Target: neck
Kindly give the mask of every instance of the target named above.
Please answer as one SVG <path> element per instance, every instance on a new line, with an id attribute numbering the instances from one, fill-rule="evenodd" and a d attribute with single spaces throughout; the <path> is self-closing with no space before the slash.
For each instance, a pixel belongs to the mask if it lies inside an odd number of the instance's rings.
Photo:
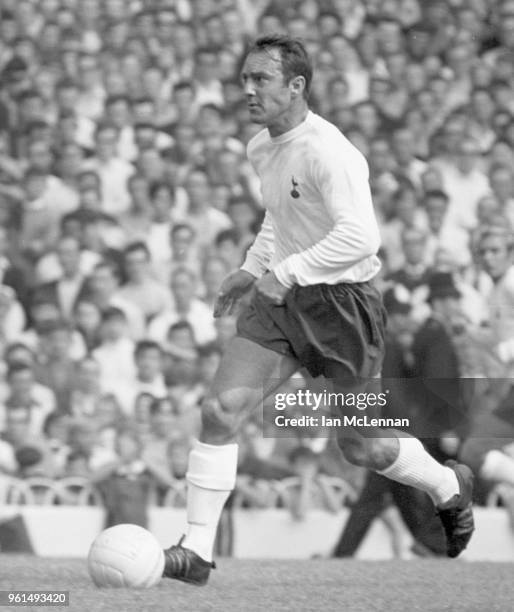
<path id="1" fill-rule="evenodd" d="M 309 110 L 306 101 L 302 99 L 298 104 L 291 108 L 288 108 L 286 113 L 283 114 L 278 117 L 271 123 L 267 125 L 271 137 L 277 137 L 295 128 L 305 121 Z"/>

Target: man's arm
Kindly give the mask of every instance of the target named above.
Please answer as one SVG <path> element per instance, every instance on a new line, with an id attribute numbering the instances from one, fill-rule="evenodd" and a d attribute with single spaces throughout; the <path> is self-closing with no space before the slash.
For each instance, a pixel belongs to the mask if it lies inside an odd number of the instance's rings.
<path id="1" fill-rule="evenodd" d="M 334 224 L 333 229 L 320 241 L 302 252 L 291 255 L 274 267 L 273 271 L 282 285 L 289 287 L 295 284 L 305 285 L 311 284 L 313 278 L 319 277 L 320 273 L 331 269 L 340 270 L 353 265 L 377 252 L 380 245 L 380 238 L 378 226 L 374 213 L 368 179 L 368 170 L 365 160 L 355 156 L 350 160 L 355 164 L 350 168 L 342 166 L 340 157 L 326 153 L 312 163 L 312 179 L 321 196 L 321 203 Z"/>
<path id="2" fill-rule="evenodd" d="M 274 251 L 274 235 L 270 216 L 267 210 L 261 228 L 252 245 L 249 249 L 241 269 L 248 272 L 257 278 L 261 277 L 269 267 L 269 264 Z"/>

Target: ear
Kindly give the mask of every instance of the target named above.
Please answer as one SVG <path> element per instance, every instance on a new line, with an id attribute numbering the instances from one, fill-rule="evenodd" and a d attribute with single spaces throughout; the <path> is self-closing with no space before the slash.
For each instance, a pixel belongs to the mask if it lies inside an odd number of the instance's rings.
<path id="1" fill-rule="evenodd" d="M 298 76 L 291 80 L 292 95 L 295 97 L 303 95 L 304 90 L 306 85 L 305 78 L 302 76 Z"/>

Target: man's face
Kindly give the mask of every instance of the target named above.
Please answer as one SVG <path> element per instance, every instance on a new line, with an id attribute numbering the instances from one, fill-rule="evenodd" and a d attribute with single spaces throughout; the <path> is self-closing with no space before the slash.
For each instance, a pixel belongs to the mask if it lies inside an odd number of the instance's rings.
<path id="1" fill-rule="evenodd" d="M 412 134 L 409 130 L 399 130 L 393 134 L 393 149 L 398 161 L 401 162 L 406 162 L 412 157 L 412 153 L 414 144 Z"/>
<path id="2" fill-rule="evenodd" d="M 80 259 L 80 248 L 78 242 L 72 238 L 65 238 L 57 245 L 57 256 L 63 270 L 66 274 L 73 275 L 77 273 L 79 269 Z"/>
<path id="3" fill-rule="evenodd" d="M 115 102 L 111 104 L 107 107 L 106 112 L 108 118 L 116 127 L 121 128 L 128 124 L 130 117 L 128 102 L 120 99 Z"/>
<path id="4" fill-rule="evenodd" d="M 250 53 L 245 61 L 242 72 L 242 81 L 251 120 L 255 123 L 269 125 L 274 123 L 289 112 L 292 100 L 290 83 L 285 82 L 280 54 L 276 48 L 271 50 Z"/>
<path id="5" fill-rule="evenodd" d="M 99 131 L 96 137 L 96 148 L 97 154 L 100 159 L 108 160 L 115 155 L 117 140 L 117 135 L 115 130 L 109 129 L 106 129 Z"/>
<path id="6" fill-rule="evenodd" d="M 193 241 L 193 234 L 189 229 L 185 228 L 181 228 L 174 232 L 171 237 L 171 244 L 173 252 L 174 258 L 180 259 L 188 253 L 191 245 Z"/>
<path id="7" fill-rule="evenodd" d="M 28 150 L 28 159 L 31 166 L 45 172 L 49 171 L 52 161 L 52 156 L 48 146 L 45 142 L 38 141 L 31 144 Z"/>
<path id="8" fill-rule="evenodd" d="M 140 281 L 146 277 L 148 268 L 148 256 L 146 252 L 142 250 L 134 250 L 134 251 L 127 253 L 125 257 L 125 267 L 128 278 L 133 281 Z"/>
<path id="9" fill-rule="evenodd" d="M 459 144 L 457 159 L 456 158 L 457 165 L 461 172 L 466 174 L 472 171 L 476 166 L 480 152 L 477 145 L 473 141 L 465 140 Z"/>
<path id="10" fill-rule="evenodd" d="M 30 412 L 24 408 L 16 408 L 7 411 L 6 420 L 6 437 L 15 445 L 22 443 L 26 440 L 29 435 L 30 425 Z"/>
<path id="11" fill-rule="evenodd" d="M 426 243 L 417 235 L 416 236 L 412 235 L 414 236 L 405 237 L 402 242 L 402 247 L 403 251 L 406 261 L 412 265 L 416 265 L 420 264 L 423 260 L 425 255 L 425 247 Z"/>
<path id="12" fill-rule="evenodd" d="M 102 295 L 110 295 L 115 289 L 117 284 L 113 273 L 107 268 L 99 268 L 93 272 L 90 281 L 91 288 L 94 293 Z"/>
<path id="13" fill-rule="evenodd" d="M 217 78 L 218 66 L 217 54 L 210 52 L 202 52 L 197 57 L 195 74 L 197 79 L 201 82 L 208 82 L 213 79 Z"/>
<path id="14" fill-rule="evenodd" d="M 512 257 L 507 245 L 506 239 L 502 236 L 496 236 L 492 235 L 484 238 L 481 242 L 478 249 L 478 253 L 482 267 L 493 279 L 498 279 L 505 273 L 512 263 Z"/>
<path id="15" fill-rule="evenodd" d="M 502 201 L 506 201 L 511 197 L 514 184 L 514 178 L 512 173 L 508 167 L 500 167 L 491 173 L 490 180 L 491 189 L 496 196 Z"/>
<path id="16" fill-rule="evenodd" d="M 11 395 L 15 397 L 22 402 L 30 399 L 34 381 L 34 375 L 30 369 L 24 369 L 17 372 L 12 375 L 9 383 Z"/>
<path id="17" fill-rule="evenodd" d="M 195 44 L 193 33 L 190 28 L 178 25 L 175 27 L 173 40 L 176 56 L 181 60 L 185 60 L 191 58 L 194 52 Z"/>
<path id="18" fill-rule="evenodd" d="M 447 206 L 446 202 L 440 198 L 433 197 L 427 199 L 425 205 L 429 223 L 430 227 L 434 230 L 438 230 L 441 226 L 444 220 L 446 214 Z"/>
<path id="19" fill-rule="evenodd" d="M 151 381 L 162 372 L 162 360 L 160 351 L 154 348 L 150 348 L 140 352 L 136 359 L 136 365 L 140 379 L 142 380 Z"/>
<path id="20" fill-rule="evenodd" d="M 202 172 L 192 172 L 188 177 L 185 184 L 186 191 L 191 205 L 194 208 L 201 208 L 208 203 L 209 189 L 209 184 L 207 176 Z"/>
<path id="21" fill-rule="evenodd" d="M 184 273 L 177 273 L 173 279 L 172 278 L 171 287 L 173 295 L 177 304 L 186 308 L 190 303 L 194 295 L 194 285 L 189 275 Z"/>

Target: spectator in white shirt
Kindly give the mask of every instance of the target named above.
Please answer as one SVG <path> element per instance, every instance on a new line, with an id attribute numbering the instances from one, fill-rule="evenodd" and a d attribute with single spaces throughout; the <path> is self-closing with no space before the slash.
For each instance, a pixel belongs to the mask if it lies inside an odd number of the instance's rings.
<path id="1" fill-rule="evenodd" d="M 215 340 L 216 336 L 212 311 L 203 301 L 195 297 L 196 291 L 196 280 L 193 272 L 186 268 L 178 268 L 172 273 L 171 288 L 175 304 L 175 308 L 156 317 L 150 324 L 148 330 L 148 336 L 164 346 L 170 326 L 179 321 L 185 321 L 189 323 L 193 331 L 196 344 L 202 345 Z"/>
<path id="2" fill-rule="evenodd" d="M 149 249 L 143 241 L 130 243 L 125 249 L 123 256 L 125 273 L 127 280 L 120 288 L 118 294 L 123 298 L 135 304 L 143 313 L 147 320 L 171 308 L 173 303 L 169 288 L 151 277 L 151 262 Z"/>
<path id="3" fill-rule="evenodd" d="M 123 411 L 129 416 L 134 417 L 137 399 L 143 394 L 148 394 L 154 399 L 164 399 L 167 395 L 167 388 L 164 380 L 163 369 L 163 357 L 162 350 L 159 344 L 150 340 L 143 340 L 137 343 L 134 352 L 134 359 L 136 371 L 135 376 L 130 382 L 113 390 L 116 397 L 119 401 Z"/>
<path id="4" fill-rule="evenodd" d="M 140 173 L 136 173 L 131 176 L 128 181 L 128 188 L 131 200 L 131 204 L 129 210 L 119 220 L 128 241 L 141 240 L 146 238 L 153 219 L 153 211 L 150 198 L 150 185 L 148 179 Z"/>
<path id="5" fill-rule="evenodd" d="M 197 248 L 195 231 L 188 223 L 175 223 L 168 232 L 169 240 L 169 246 L 167 250 L 169 254 L 168 258 L 159 261 L 154 259 L 153 267 L 157 278 L 164 283 L 169 283 L 173 271 L 179 267 L 186 267 L 199 276 L 200 270 L 200 261 Z"/>
<path id="6" fill-rule="evenodd" d="M 116 127 L 118 131 L 117 154 L 120 158 L 129 162 L 134 161 L 137 156 L 137 148 L 134 141 L 134 131 L 131 122 L 129 98 L 124 94 L 109 96 L 105 101 L 105 118 Z"/>
<path id="7" fill-rule="evenodd" d="M 25 327 L 26 317 L 22 306 L 16 298 L 16 294 L 12 288 L 6 285 L 0 284 L 0 347 L 17 340 Z"/>
<path id="8" fill-rule="evenodd" d="M 48 415 L 56 409 L 56 401 L 55 396 L 51 389 L 40 384 L 36 383 L 33 367 L 27 363 L 22 363 L 18 362 L 9 364 L 6 378 L 8 387 L 7 396 L 4 402 L 4 410 L 11 411 L 9 410 L 23 409 L 29 411 L 29 434 L 36 437 L 42 435 L 44 423 Z"/>
<path id="9" fill-rule="evenodd" d="M 101 376 L 101 387 L 103 391 L 116 394 L 116 390 L 132 383 L 136 372 L 133 356 L 134 352 L 134 344 L 129 335 L 127 319 L 121 308 L 109 307 L 103 314 L 100 328 L 101 344 L 92 352 L 93 356 L 100 366 Z"/>
<path id="10" fill-rule="evenodd" d="M 88 280 L 89 297 L 99 308 L 103 312 L 110 307 L 115 307 L 123 312 L 127 321 L 131 338 L 137 339 L 141 338 L 144 332 L 145 326 L 145 322 L 143 312 L 134 304 L 119 294 L 119 273 L 115 264 L 109 261 L 105 260 L 97 264 Z"/>
<path id="11" fill-rule="evenodd" d="M 445 191 L 449 198 L 449 202 L 447 222 L 452 225 L 467 230 L 473 229 L 476 225 L 476 209 L 479 199 L 490 192 L 490 188 L 488 178 L 478 166 L 478 158 L 480 151 L 476 141 L 466 136 L 461 141 L 458 147 L 455 163 L 447 163 L 440 166 Z"/>
<path id="12" fill-rule="evenodd" d="M 395 157 L 400 173 L 404 176 L 415 186 L 418 191 L 421 187 L 421 176 L 427 167 L 427 163 L 415 157 L 415 144 L 413 135 L 410 129 L 404 127 L 394 131 L 392 137 L 392 146 Z"/>
<path id="13" fill-rule="evenodd" d="M 57 280 L 41 285 L 37 289 L 38 293 L 43 293 L 58 304 L 62 317 L 68 320 L 71 318 L 75 303 L 83 287 L 85 281 L 85 277 L 81 270 L 81 254 L 79 241 L 75 238 L 70 236 L 64 236 L 59 239 L 55 252 L 59 266 L 62 272 L 60 276 Z"/>
<path id="14" fill-rule="evenodd" d="M 489 171 L 489 180 L 492 193 L 499 205 L 501 211 L 509 220 L 514 228 L 514 172 L 511 167 L 503 165 L 493 165 Z"/>
<path id="15" fill-rule="evenodd" d="M 118 156 L 116 152 L 118 144 L 118 129 L 112 124 L 100 124 L 97 128 L 95 134 L 95 156 L 85 163 L 85 168 L 97 172 L 101 180 L 102 192 L 102 207 L 104 212 L 113 215 L 118 215 L 127 211 L 130 206 L 130 196 L 128 190 L 128 179 L 135 171 L 133 165 Z"/>
<path id="16" fill-rule="evenodd" d="M 211 245 L 215 237 L 220 231 L 231 228 L 232 224 L 229 217 L 225 213 L 213 208 L 210 204 L 210 185 L 207 173 L 204 168 L 198 167 L 191 170 L 187 177 L 185 185 L 188 197 L 188 212 L 186 221 L 190 223 L 195 230 L 199 242 L 199 246 L 204 247 Z"/>
<path id="17" fill-rule="evenodd" d="M 195 105 L 200 106 L 210 103 L 223 106 L 223 91 L 221 83 L 218 76 L 218 69 L 217 50 L 211 47 L 201 47 L 196 50 L 195 57 L 194 85 L 195 87 Z"/>
<path id="18" fill-rule="evenodd" d="M 469 242 L 470 238 L 470 234 L 461 227 L 453 224 L 448 221 L 448 197 L 446 193 L 442 191 L 436 190 L 427 192 L 424 198 L 424 207 L 427 214 L 428 222 L 427 263 L 433 263 L 435 254 L 437 250 L 442 249 L 450 253 L 460 267 L 465 267 L 470 264 L 471 260 L 470 247 Z"/>

